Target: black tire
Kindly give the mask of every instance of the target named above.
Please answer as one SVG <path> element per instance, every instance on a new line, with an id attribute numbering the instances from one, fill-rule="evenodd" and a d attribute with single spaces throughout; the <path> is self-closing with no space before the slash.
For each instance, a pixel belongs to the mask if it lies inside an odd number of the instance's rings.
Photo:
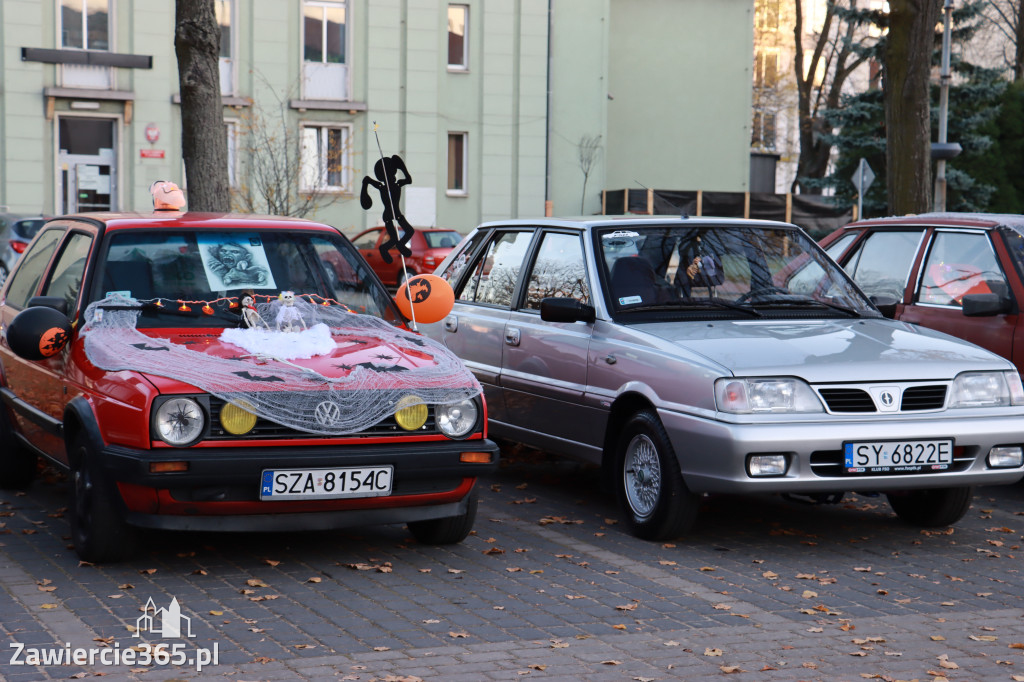
<path id="1" fill-rule="evenodd" d="M 15 436 L 7 409 L 0 405 L 0 440 L 3 444 L 0 448 L 0 489 L 17 490 L 24 490 L 29 487 L 36 474 L 38 461 L 37 456 L 23 445 Z"/>
<path id="2" fill-rule="evenodd" d="M 668 540 L 683 534 L 693 526 L 700 506 L 700 498 L 689 490 L 682 478 L 676 456 L 663 426 L 654 412 L 646 410 L 637 413 L 626 423 L 617 446 L 615 475 L 617 496 L 628 527 L 635 537 L 650 540 Z"/>
<path id="3" fill-rule="evenodd" d="M 133 555 L 138 544 L 138 534 L 135 528 L 126 524 L 116 503 L 118 494 L 99 473 L 94 454 L 85 436 L 80 433 L 73 440 L 69 454 L 71 465 L 69 479 L 71 501 L 69 514 L 73 546 L 80 559 L 92 563 L 106 563 L 120 561 Z"/>
<path id="4" fill-rule="evenodd" d="M 477 514 L 478 500 L 476 488 L 474 487 L 467 500 L 467 508 L 464 514 L 452 517 L 411 522 L 406 525 L 416 541 L 422 544 L 441 545 L 458 543 L 465 539 L 472 529 Z"/>
<path id="5" fill-rule="evenodd" d="M 956 487 L 950 488 L 915 490 L 887 493 L 889 504 L 900 519 L 909 524 L 924 527 L 939 527 L 952 525 L 959 521 L 969 509 L 973 494 L 973 487 Z"/>

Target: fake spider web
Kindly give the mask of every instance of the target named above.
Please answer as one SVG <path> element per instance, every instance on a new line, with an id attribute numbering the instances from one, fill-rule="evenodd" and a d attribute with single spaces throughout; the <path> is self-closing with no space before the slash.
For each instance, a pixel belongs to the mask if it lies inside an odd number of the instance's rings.
<path id="1" fill-rule="evenodd" d="M 297 298 L 295 304 L 307 332 L 282 332 L 271 329 L 228 329 L 216 332 L 152 330 L 145 334 L 136 327 L 144 303 L 115 296 L 88 305 L 82 333 L 86 355 L 92 364 L 107 371 L 135 371 L 182 381 L 277 424 L 321 436 L 359 433 L 395 413 L 401 400 L 411 395 L 427 404 L 453 404 L 480 394 L 481 388 L 473 376 L 449 350 L 434 340 L 392 326 L 377 317 L 353 313 L 341 307 L 314 305 Z M 280 302 L 255 304 L 262 320 L 275 320 Z"/>

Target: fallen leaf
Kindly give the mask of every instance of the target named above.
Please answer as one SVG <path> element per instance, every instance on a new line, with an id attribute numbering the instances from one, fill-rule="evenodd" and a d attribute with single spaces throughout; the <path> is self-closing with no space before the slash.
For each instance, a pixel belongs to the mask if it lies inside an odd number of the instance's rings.
<path id="1" fill-rule="evenodd" d="M 959 665 L 954 662 L 948 660 L 948 654 L 942 654 L 937 657 L 939 662 L 940 667 L 947 669 L 959 669 Z"/>
<path id="2" fill-rule="evenodd" d="M 630 604 L 615 606 L 616 610 L 628 611 L 635 610 L 638 606 L 635 602 Z"/>
<path id="3" fill-rule="evenodd" d="M 255 578 L 247 579 L 245 583 L 251 587 L 270 587 L 266 583 L 259 579 Z"/>
<path id="4" fill-rule="evenodd" d="M 209 611 L 209 615 L 220 616 L 224 614 L 224 612 L 222 611 L 213 610 Z"/>
<path id="5" fill-rule="evenodd" d="M 158 571 L 157 570 L 156 568 L 151 568 L 147 569 L 142 569 L 138 571 L 140 574 L 144 574 L 149 575 L 153 574 Z"/>
<path id="6" fill-rule="evenodd" d="M 714 648 L 705 648 L 703 656 L 713 657 L 717 657 L 722 656 L 724 652 L 722 649 Z"/>
<path id="7" fill-rule="evenodd" d="M 617 624 L 612 626 L 614 627 L 612 628 L 619 630 L 626 630 L 627 628 L 628 627 L 624 624 Z"/>
<path id="8" fill-rule="evenodd" d="M 814 591 L 810 590 L 804 590 L 802 593 L 802 597 L 808 599 L 812 599 L 818 597 L 818 593 Z"/>
<path id="9" fill-rule="evenodd" d="M 459 632 L 449 631 L 449 636 L 453 638 L 468 638 L 469 634 L 465 632 Z"/>
<path id="10" fill-rule="evenodd" d="M 873 568 L 869 567 L 855 567 L 853 570 L 857 572 L 871 572 Z"/>
<path id="11" fill-rule="evenodd" d="M 281 562 L 277 560 L 265 559 L 262 561 L 272 567 L 274 567 L 278 566 Z"/>
<path id="12" fill-rule="evenodd" d="M 968 638 L 975 641 L 985 641 L 989 642 L 998 640 L 998 637 L 989 635 L 980 635 L 982 636 L 974 635 L 969 635 Z"/>
<path id="13" fill-rule="evenodd" d="M 547 666 L 548 665 L 542 664 L 529 664 L 527 667 L 534 670 L 538 670 L 541 671 L 546 670 Z"/>
<path id="14" fill-rule="evenodd" d="M 391 647 L 383 646 L 379 646 L 377 647 L 373 647 L 373 650 L 378 652 L 383 651 L 389 651 Z"/>
<path id="15" fill-rule="evenodd" d="M 719 604 L 714 604 L 713 607 L 716 610 L 731 610 L 732 606 L 727 604 L 721 603 L 717 603 Z"/>
<path id="16" fill-rule="evenodd" d="M 606 660 L 601 662 L 602 665 L 620 665 L 622 661 L 614 660 Z"/>
<path id="17" fill-rule="evenodd" d="M 311 577 L 306 580 L 307 583 L 318 583 L 322 582 L 322 578 L 318 577 Z"/>
<path id="18" fill-rule="evenodd" d="M 944 641 L 946 638 L 944 636 L 938 635 L 933 635 L 929 638 L 933 641 Z"/>
<path id="19" fill-rule="evenodd" d="M 720 666 L 720 670 L 724 673 L 728 674 L 744 672 L 748 672 L 737 666 Z"/>
<path id="20" fill-rule="evenodd" d="M 505 550 L 498 547 L 491 547 L 481 552 L 487 555 L 500 555 L 505 553 Z"/>
<path id="21" fill-rule="evenodd" d="M 762 573 L 763 577 L 767 579 L 772 580 L 779 578 L 778 574 L 772 571 L 766 571 Z"/>
<path id="22" fill-rule="evenodd" d="M 427 619 L 422 621 L 423 623 L 428 624 L 433 624 L 440 623 L 441 621 L 437 619 Z"/>

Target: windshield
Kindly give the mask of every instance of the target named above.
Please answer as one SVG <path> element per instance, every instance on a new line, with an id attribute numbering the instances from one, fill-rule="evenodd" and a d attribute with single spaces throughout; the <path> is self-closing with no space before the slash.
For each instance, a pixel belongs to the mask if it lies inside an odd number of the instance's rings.
<path id="1" fill-rule="evenodd" d="M 731 315 L 746 314 L 752 317 L 772 314 L 773 309 L 813 308 L 826 315 L 877 316 L 877 312 L 835 263 L 803 233 L 794 228 L 778 228 L 752 225 L 724 226 L 653 225 L 601 230 L 597 234 L 598 261 L 605 269 L 609 303 L 613 312 L 652 311 L 728 310 Z"/>
<path id="2" fill-rule="evenodd" d="M 245 295 L 253 296 L 256 302 L 270 301 L 286 290 L 315 304 L 344 305 L 353 311 L 380 317 L 396 324 L 399 320 L 388 296 L 350 243 L 341 235 L 324 230 L 269 231 L 239 230 L 206 231 L 182 229 L 114 231 L 105 242 L 106 253 L 93 277 L 89 303 L 115 294 L 145 302 L 138 327 L 166 326 L 197 327 L 237 325 L 241 317 L 240 302 Z"/>

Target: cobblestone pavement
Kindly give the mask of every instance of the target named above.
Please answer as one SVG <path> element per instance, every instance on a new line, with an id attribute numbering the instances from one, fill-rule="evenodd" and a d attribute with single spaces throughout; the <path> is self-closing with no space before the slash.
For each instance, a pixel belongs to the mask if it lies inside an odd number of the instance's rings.
<path id="1" fill-rule="evenodd" d="M 709 497 L 694 533 L 670 543 L 649 543 L 627 535 L 613 501 L 600 492 L 596 470 L 535 454 L 511 453 L 500 472 L 484 481 L 475 533 L 460 545 L 441 548 L 419 545 L 399 526 L 330 533 L 221 535 L 154 533 L 139 559 L 116 565 L 81 565 L 69 547 L 63 483 L 41 480 L 26 494 L 0 493 L 0 625 L 6 640 L 0 675 L 11 681 L 87 678 L 154 680 L 220 678 L 248 680 L 656 680 L 1024 680 L 1024 485 L 979 489 L 967 517 L 952 530 L 923 531 L 898 523 L 882 497 L 855 496 L 838 505 L 815 506 L 776 498 Z M 126 664 L 17 665 L 18 661 L 75 650 L 140 654 L 142 644 L 177 645 L 186 665 Z M 182 607 L 184 632 L 180 638 L 132 634 L 149 598 L 156 608 Z M 216 648 L 217 661 L 198 671 L 192 661 Z"/>

